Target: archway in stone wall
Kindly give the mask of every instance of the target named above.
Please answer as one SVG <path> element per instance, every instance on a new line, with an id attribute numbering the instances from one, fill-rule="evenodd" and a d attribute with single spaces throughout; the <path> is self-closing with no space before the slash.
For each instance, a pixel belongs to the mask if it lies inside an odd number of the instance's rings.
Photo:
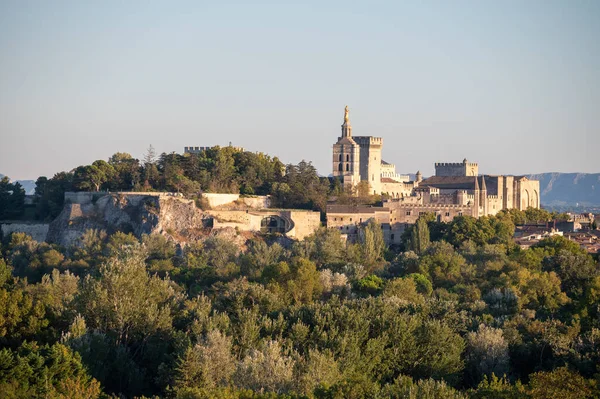
<path id="1" fill-rule="evenodd" d="M 533 207 L 538 208 L 539 208 L 539 195 L 537 191 L 538 190 L 534 190 L 533 192 L 532 205 Z"/>
<path id="2" fill-rule="evenodd" d="M 530 197 L 529 193 L 527 189 L 525 189 L 523 193 L 522 204 L 522 210 L 526 210 L 530 205 Z"/>
<path id="3" fill-rule="evenodd" d="M 261 233 L 269 234 L 278 233 L 284 234 L 287 230 L 287 225 L 286 221 L 282 218 L 278 216 L 265 216 L 261 221 Z"/>

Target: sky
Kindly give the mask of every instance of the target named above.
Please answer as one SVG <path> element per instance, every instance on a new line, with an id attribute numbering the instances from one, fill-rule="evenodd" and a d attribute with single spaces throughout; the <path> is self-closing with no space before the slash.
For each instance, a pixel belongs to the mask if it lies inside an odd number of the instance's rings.
<path id="1" fill-rule="evenodd" d="M 383 159 L 396 165 L 398 173 L 434 174 L 434 162 L 461 162 L 464 158 L 479 163 L 480 174 L 523 174 L 549 172 L 600 172 L 600 0 L 364 1 L 241 2 L 217 1 L 122 1 L 0 0 L 0 172 L 14 179 L 35 179 L 111 157 L 114 152 L 127 152 L 141 159 L 150 144 L 159 152 L 183 152 L 183 146 L 235 145 L 276 156 L 286 163 L 312 161 L 322 175 L 331 174 L 331 149 L 340 134 L 344 108 L 348 104 L 354 135 L 384 137 Z"/>

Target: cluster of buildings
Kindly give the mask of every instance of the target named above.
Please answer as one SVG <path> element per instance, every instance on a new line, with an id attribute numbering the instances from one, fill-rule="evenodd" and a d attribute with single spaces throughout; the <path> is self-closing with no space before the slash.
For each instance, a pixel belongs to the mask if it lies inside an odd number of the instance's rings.
<path id="1" fill-rule="evenodd" d="M 514 209 L 524 210 L 529 207 L 540 208 L 540 194 L 539 181 L 531 180 L 524 176 L 479 175 L 478 164 L 464 160 L 458 163 L 435 163 L 435 175 L 425 179 L 419 171 L 415 174 L 415 179 L 411 181 L 408 176 L 397 174 L 394 165 L 384 161 L 382 157 L 383 139 L 379 137 L 365 136 L 353 136 L 348 107 L 346 107 L 340 136 L 333 146 L 333 177 L 339 179 L 346 186 L 368 185 L 369 191 L 375 194 L 383 194 L 387 197 L 381 207 L 353 206 L 330 204 L 327 208 L 327 227 L 339 229 L 341 233 L 351 240 L 355 238 L 359 225 L 374 217 L 384 228 L 384 236 L 388 244 L 400 243 L 400 236 L 407 225 L 415 223 L 419 216 L 432 212 L 439 221 L 447 222 L 458 216 L 466 215 L 476 217 L 493 215 L 504 209 Z"/>

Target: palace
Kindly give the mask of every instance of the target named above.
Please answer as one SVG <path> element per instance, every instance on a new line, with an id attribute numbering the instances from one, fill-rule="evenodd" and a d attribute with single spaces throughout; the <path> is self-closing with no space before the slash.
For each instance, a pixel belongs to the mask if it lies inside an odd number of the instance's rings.
<path id="1" fill-rule="evenodd" d="M 465 215 L 476 217 L 494 215 L 502 209 L 514 209 L 524 210 L 529 207 L 540 208 L 539 181 L 519 176 L 479 175 L 477 163 L 468 162 L 465 158 L 461 163 L 435 163 L 435 176 L 424 179 L 421 173 L 417 171 L 415 180 L 410 181 L 408 177 L 397 174 L 394 166 L 382 160 L 383 138 L 366 136 L 352 136 L 348 107 L 346 107 L 342 129 L 342 135 L 333 146 L 333 176 L 340 179 L 344 185 L 355 186 L 362 182 L 366 182 L 373 194 L 384 194 L 383 207 L 332 205 L 327 206 L 327 227 L 337 228 L 350 239 L 357 234 L 359 225 L 374 217 L 383 227 L 385 240 L 390 244 L 399 243 L 401 233 L 408 224 L 415 223 L 419 216 L 428 213 L 433 213 L 438 221 L 451 221 L 454 217 Z"/>

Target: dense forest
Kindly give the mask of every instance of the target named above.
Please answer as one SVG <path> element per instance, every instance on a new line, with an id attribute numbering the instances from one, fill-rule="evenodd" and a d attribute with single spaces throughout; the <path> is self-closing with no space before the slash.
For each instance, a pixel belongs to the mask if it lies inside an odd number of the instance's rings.
<path id="1" fill-rule="evenodd" d="M 386 248 L 380 226 L 372 222 L 362 228 L 357 243 L 343 243 L 337 230 L 320 229 L 303 241 L 290 241 L 279 235 L 255 237 L 241 245 L 224 236 L 211 236 L 200 242 L 179 246 L 158 235 L 138 238 L 127 234 L 88 230 L 76 246 L 68 248 L 33 241 L 19 232 L 3 238 L 0 262 L 0 391 L 3 398 L 92 398 L 115 397 L 218 398 L 591 398 L 600 395 L 600 269 L 597 261 L 562 236 L 549 238 L 524 251 L 512 242 L 515 222 L 539 216 L 512 210 L 493 217 L 459 217 L 450 223 L 438 223 L 426 214 L 404 235 L 402 248 Z M 246 184 L 258 193 L 269 178 Z M 70 184 L 82 184 L 75 170 Z M 159 166 L 159 176 L 164 176 L 165 165 Z"/>

